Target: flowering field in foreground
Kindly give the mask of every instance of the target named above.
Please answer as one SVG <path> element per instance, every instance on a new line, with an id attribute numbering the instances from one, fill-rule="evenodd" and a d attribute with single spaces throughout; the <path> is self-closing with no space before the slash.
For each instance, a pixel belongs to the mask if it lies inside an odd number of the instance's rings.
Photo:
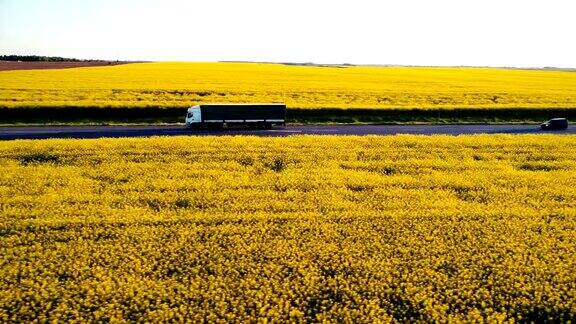
<path id="1" fill-rule="evenodd" d="M 106 67 L 95 67 L 68 69 L 0 71 L 0 108 L 21 107 L 185 107 L 199 103 L 222 102 L 284 102 L 291 108 L 475 108 L 576 108 L 576 73 L 568 71 L 502 69 L 490 68 L 447 68 L 355 66 L 341 67 L 296 66 L 292 65 L 248 63 L 137 63 Z"/>
<path id="2" fill-rule="evenodd" d="M 576 320 L 576 136 L 523 136 L 487 135 L 483 136 L 301 137 L 279 138 L 235 137 L 181 137 L 138 139 L 0 141 L 0 321 L 55 320 L 128 320 L 159 321 L 188 319 L 214 321 L 273 319 L 281 321 L 464 320 L 554 320 Z"/>

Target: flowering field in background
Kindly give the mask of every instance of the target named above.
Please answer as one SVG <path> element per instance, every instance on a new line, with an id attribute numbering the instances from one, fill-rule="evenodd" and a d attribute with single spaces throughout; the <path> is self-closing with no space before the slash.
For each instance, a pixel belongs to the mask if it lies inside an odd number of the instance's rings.
<path id="1" fill-rule="evenodd" d="M 575 321 L 576 313 L 576 136 L 451 136 L 334 137 L 309 136 L 282 138 L 232 137 L 181 137 L 138 139 L 0 141 L 0 321 L 56 320 L 105 321 L 117 319 L 149 321 L 188 320 L 222 321 L 268 319 L 283 321 L 325 321 L 419 320 L 428 321 L 462 320 Z"/>
<path id="2" fill-rule="evenodd" d="M 291 108 L 427 108 L 431 109 L 462 108 L 576 108 L 576 73 L 568 71 L 506 69 L 486 68 L 383 67 L 357 66 L 337 67 L 250 63 L 209 63 L 164 62 L 160 63 L 137 63 L 114 66 L 67 69 L 0 71 L 0 108 L 22 107 L 185 107 L 200 103 L 223 102 L 284 102 Z"/>

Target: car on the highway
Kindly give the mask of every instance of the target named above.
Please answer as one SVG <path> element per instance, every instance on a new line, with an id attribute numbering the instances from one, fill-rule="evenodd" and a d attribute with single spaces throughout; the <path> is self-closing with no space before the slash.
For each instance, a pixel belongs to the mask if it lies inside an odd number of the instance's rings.
<path id="1" fill-rule="evenodd" d="M 541 129 L 546 130 L 566 130 L 568 127 L 568 120 L 565 118 L 554 118 L 542 124 L 541 125 Z"/>

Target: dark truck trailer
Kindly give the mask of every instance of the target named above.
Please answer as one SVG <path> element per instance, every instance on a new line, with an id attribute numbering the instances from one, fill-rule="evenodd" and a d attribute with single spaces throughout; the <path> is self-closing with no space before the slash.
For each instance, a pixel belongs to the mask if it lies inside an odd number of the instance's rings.
<path id="1" fill-rule="evenodd" d="M 263 104 L 255 104 L 206 104 L 194 106 L 188 109 L 185 121 L 188 128 L 203 126 L 223 127 L 225 125 L 238 125 L 259 126 L 265 128 L 270 128 L 274 125 L 285 125 L 286 105 L 277 103 Z"/>

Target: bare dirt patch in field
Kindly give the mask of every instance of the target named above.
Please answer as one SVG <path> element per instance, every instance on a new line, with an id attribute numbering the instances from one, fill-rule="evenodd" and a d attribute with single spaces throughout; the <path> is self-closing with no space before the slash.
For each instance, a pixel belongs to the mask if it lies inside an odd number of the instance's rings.
<path id="1" fill-rule="evenodd" d="M 109 66 L 123 64 L 133 63 L 134 62 L 112 61 L 97 61 L 75 62 L 42 62 L 38 61 L 32 62 L 1 61 L 0 61 L 0 71 L 17 70 L 40 69 L 56 69 L 69 68 L 86 67 L 105 66 Z"/>

